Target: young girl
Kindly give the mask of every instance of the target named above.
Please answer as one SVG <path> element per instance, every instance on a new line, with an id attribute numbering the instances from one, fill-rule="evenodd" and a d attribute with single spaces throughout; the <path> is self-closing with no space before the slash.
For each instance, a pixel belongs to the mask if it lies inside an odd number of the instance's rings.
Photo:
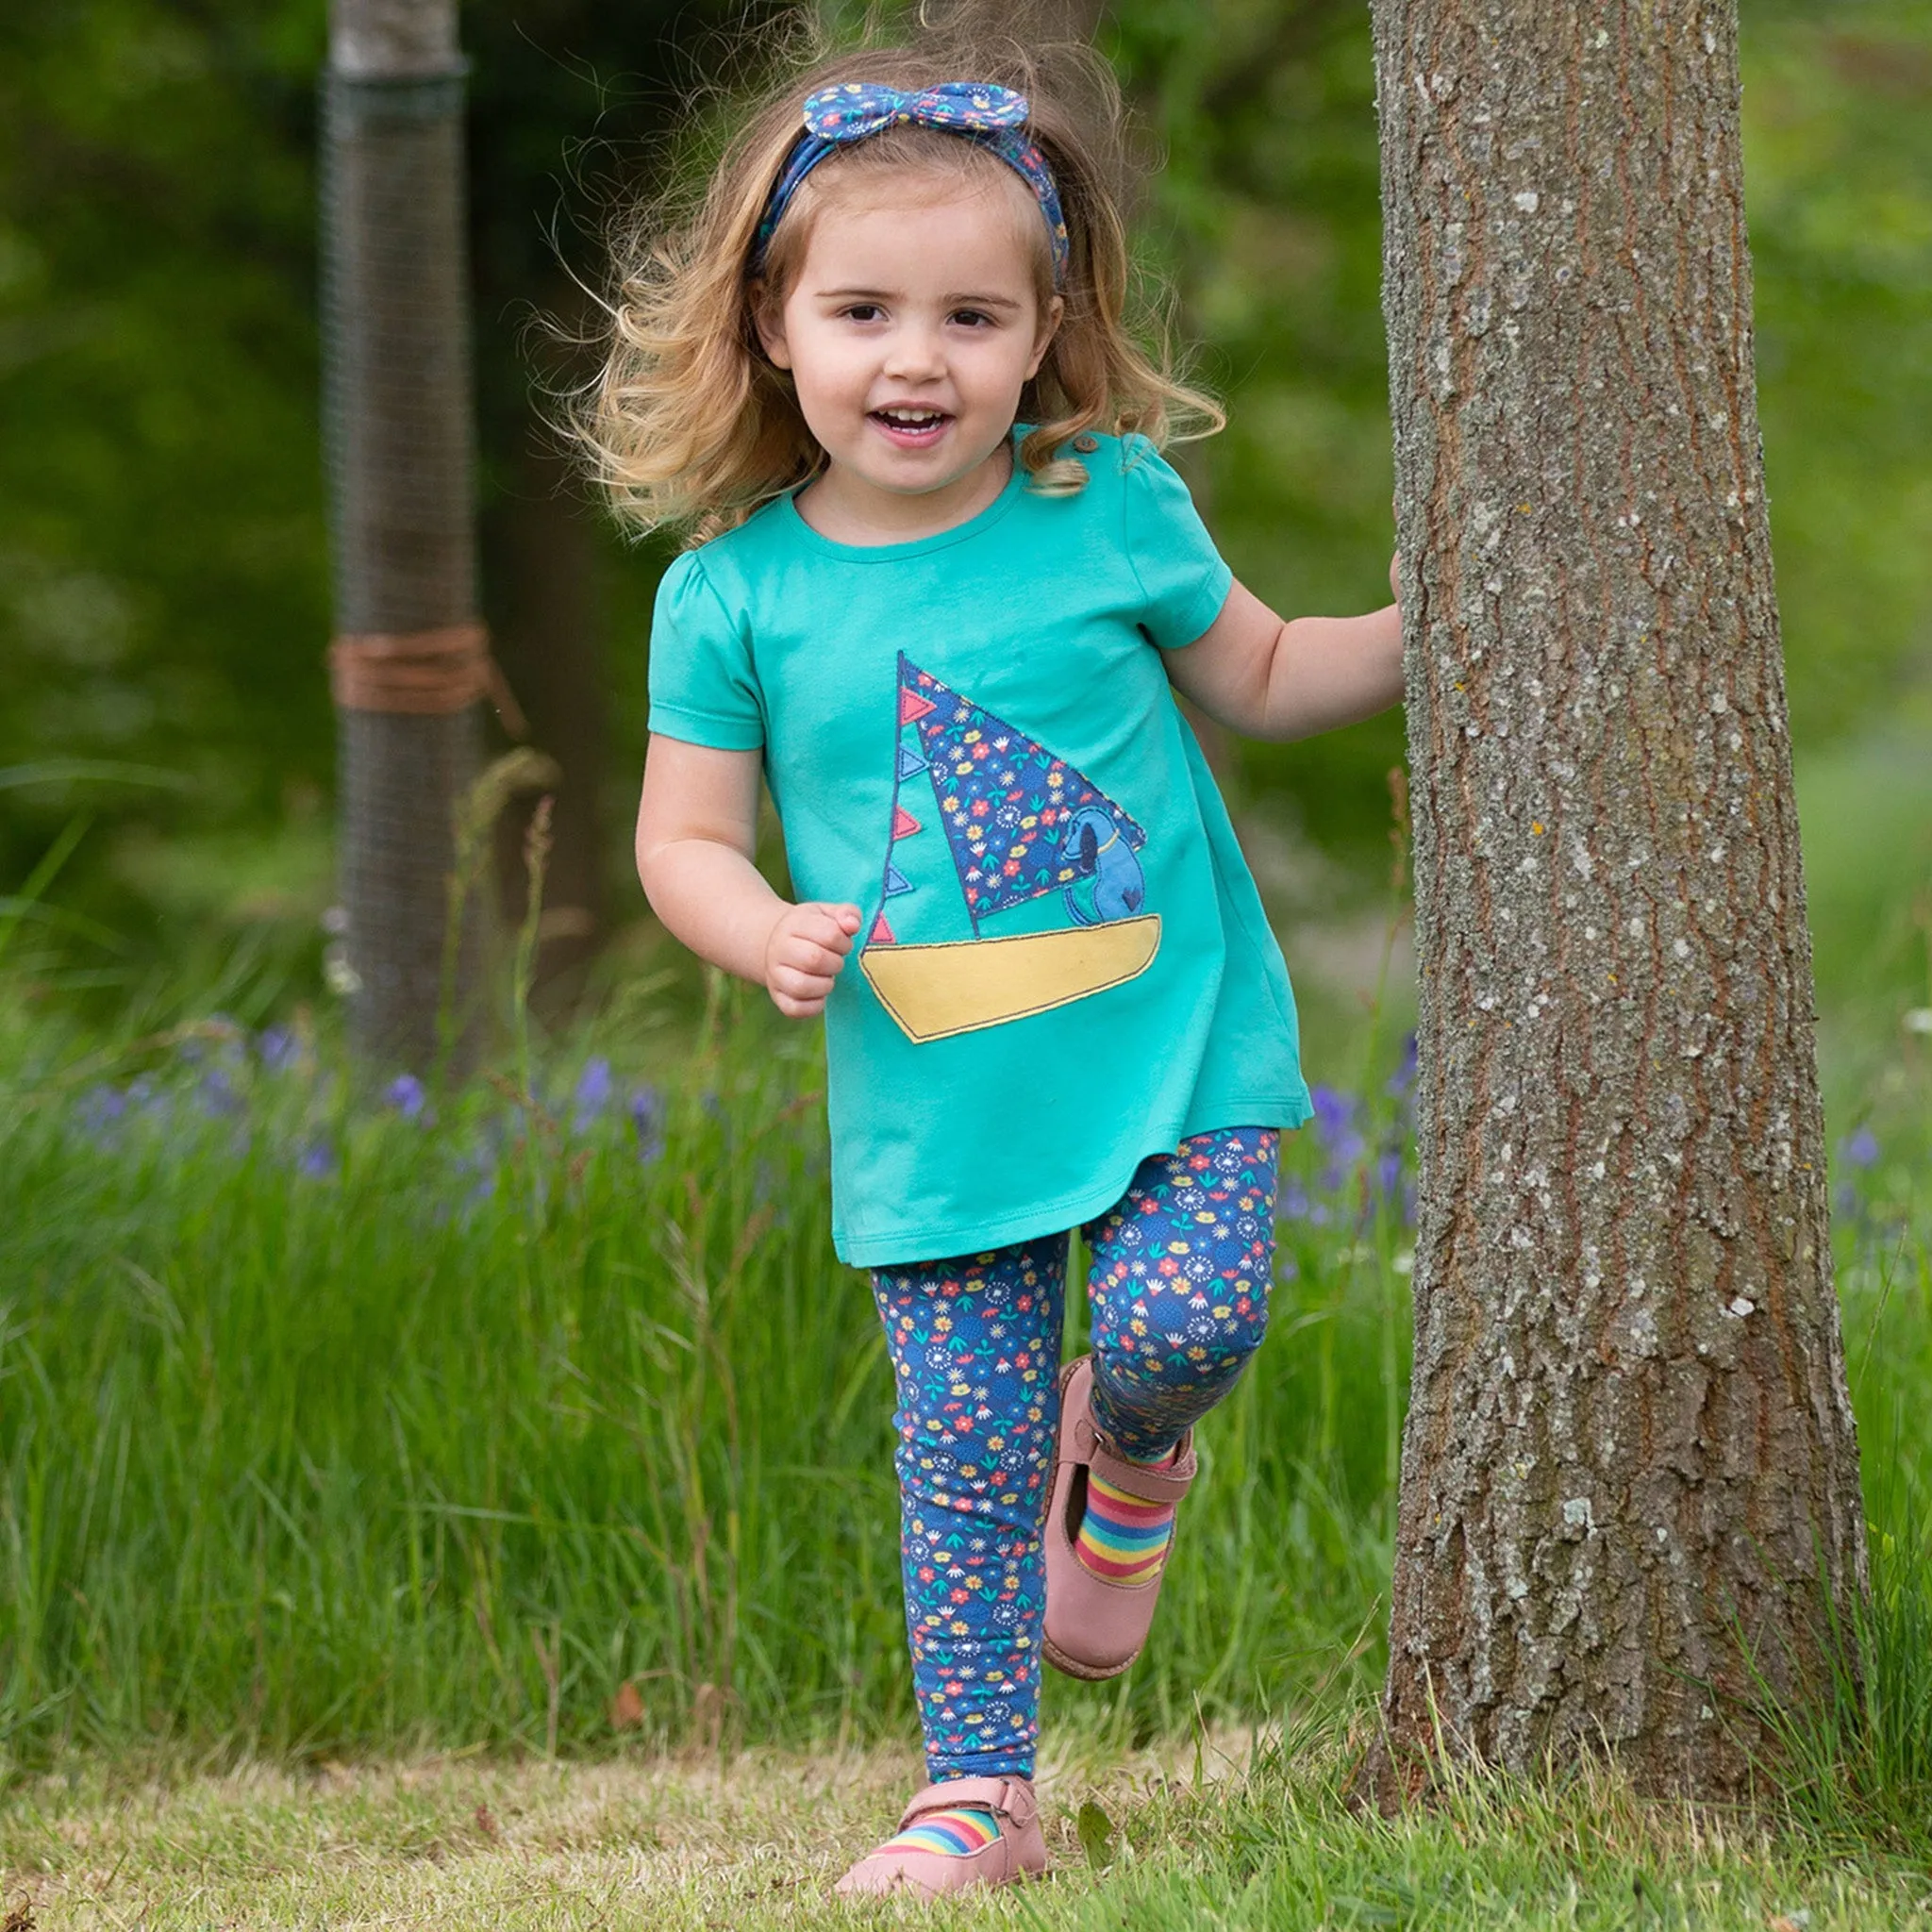
<path id="1" fill-rule="evenodd" d="M 707 960 L 766 986 L 783 1014 L 826 1022 L 835 1242 L 843 1260 L 870 1270 L 896 1375 L 906 1609 L 929 1778 L 891 1840 L 852 1867 L 839 1890 L 946 1891 L 1035 1874 L 1046 1861 L 1031 1784 L 1041 1661 L 1091 1679 L 1126 1670 L 1146 1638 L 1179 1504 L 1195 1474 L 1191 1425 L 1226 1394 L 1263 1335 L 1271 1279 L 1278 1132 L 1308 1115 L 1289 980 L 1213 779 L 1172 692 L 1240 732 L 1289 740 L 1375 713 L 1400 696 L 1399 612 L 1285 623 L 1232 579 L 1158 445 L 1179 418 L 1219 427 L 1211 409 L 1151 363 L 1124 330 L 1124 228 L 1097 156 L 1118 129 L 1118 102 L 1086 60 L 1058 87 L 1015 49 L 924 46 L 826 60 L 774 95 L 729 148 L 698 213 L 625 275 L 591 437 L 618 506 L 641 525 L 681 525 L 704 537 L 664 576 L 650 645 L 651 719 L 636 852 L 644 891 L 666 927 Z M 1091 1256 L 1091 1356 L 1058 1366 L 1068 1230 L 1081 1227 Z M 780 812 L 797 903 L 781 900 L 752 864 L 760 773 Z"/>

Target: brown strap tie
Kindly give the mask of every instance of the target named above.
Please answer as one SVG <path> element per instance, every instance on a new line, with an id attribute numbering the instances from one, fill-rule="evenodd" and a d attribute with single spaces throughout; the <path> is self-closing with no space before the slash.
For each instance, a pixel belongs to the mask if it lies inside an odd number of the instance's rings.
<path id="1" fill-rule="evenodd" d="M 521 739 L 529 735 L 526 721 L 490 649 L 487 631 L 480 625 L 464 625 L 403 634 L 350 634 L 337 637 L 329 645 L 328 659 L 334 702 L 343 708 L 410 715 L 447 716 L 487 696 L 511 736 Z"/>

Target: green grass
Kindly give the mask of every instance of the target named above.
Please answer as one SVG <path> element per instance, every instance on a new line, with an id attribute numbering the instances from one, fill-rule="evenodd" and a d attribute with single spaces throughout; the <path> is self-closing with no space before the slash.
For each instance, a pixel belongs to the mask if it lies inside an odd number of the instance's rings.
<path id="1" fill-rule="evenodd" d="M 664 1092 L 648 1161 L 623 1105 L 578 1123 L 568 1097 L 542 1114 L 485 1082 L 441 1103 L 436 1125 L 379 1104 L 350 1107 L 343 1081 L 316 1067 L 274 1072 L 219 1029 L 77 1075 L 38 1030 L 15 1036 L 0 1146 L 0 1766 L 161 1739 L 239 1758 L 488 1745 L 565 1753 L 607 1746 L 619 1686 L 636 1686 L 649 1740 L 752 1740 L 845 1744 L 910 1734 L 890 1455 L 891 1381 L 865 1278 L 832 1261 L 811 1041 L 728 994 L 714 1035 Z M 1395 1215 L 1349 1225 L 1355 1169 L 1299 1223 L 1266 1365 L 1212 1423 L 1213 1472 L 1164 1602 L 1161 1660 L 1109 1691 L 1057 1689 L 1057 1707 L 1121 1745 L 1372 1676 L 1405 1346 Z"/>
<path id="2" fill-rule="evenodd" d="M 891 1902 L 846 1908 L 828 1895 L 841 1866 L 874 1841 L 915 1772 L 903 1753 L 810 1757 L 754 1753 L 723 1769 L 684 1759 L 511 1764 L 485 1758 L 298 1772 L 262 1766 L 155 1783 L 100 1767 L 24 1784 L 0 1814 L 0 1888 L 9 1905 L 29 1904 L 42 1929 L 118 1924 L 171 1932 L 223 1925 L 418 1926 L 451 1932 L 539 1928 L 1001 1924 L 1087 1932 L 1288 1932 L 1298 1927 L 1701 1928 L 1701 1932 L 1823 1932 L 1918 1923 L 1932 1907 L 1932 1874 L 1923 1855 L 1868 1842 L 1855 1855 L 1777 1819 L 1697 1818 L 1641 1803 L 1599 1773 L 1536 1788 L 1468 1779 L 1429 1808 L 1391 1822 L 1350 1815 L 1341 1796 L 1353 1747 L 1334 1724 L 1298 1735 L 1122 1759 L 1050 1755 L 1040 1780 L 1052 1874 L 1024 1890 L 927 1907 Z"/>
<path id="3" fill-rule="evenodd" d="M 637 1000 L 597 1032 L 620 1070 L 608 1096 L 567 1043 L 524 1057 L 414 1112 L 415 1095 L 355 1094 L 332 1043 L 205 1020 L 128 1038 L 82 1031 L 0 986 L 0 1892 L 31 1891 L 42 1924 L 829 1924 L 823 1881 L 875 1836 L 914 1772 L 891 1473 L 891 1383 L 865 1280 L 831 1258 L 816 1042 L 741 991 L 716 986 L 696 1039 L 666 1039 L 691 1009 Z M 1208 1477 L 1190 1507 L 1150 1655 L 1116 1686 L 1048 1685 L 1046 1787 L 1060 1877 L 964 1915 L 1046 1925 L 1882 1925 L 1932 1905 L 1932 1041 L 1899 1026 L 1920 992 L 1921 925 L 1844 820 L 1868 793 L 1890 810 L 1911 774 L 1875 739 L 1810 780 L 1807 838 L 1834 860 L 1811 895 L 1830 1005 L 1840 1276 L 1874 1539 L 1865 1681 L 1793 1732 L 1764 1814 L 1712 1822 L 1641 1807 L 1602 1775 L 1456 1787 L 1435 1810 L 1390 1824 L 1352 1818 L 1340 1794 L 1378 1685 L 1407 1339 L 1406 1229 L 1374 1176 L 1401 1124 L 1368 1026 L 1350 1139 L 1295 1136 L 1271 1341 L 1240 1391 L 1202 1429 Z M 1112 1862 L 1089 1869 L 1074 1825 L 1093 1796 L 1115 1826 Z M 1197 1779 L 1192 1739 L 1251 1740 L 1210 1790 Z M 1875 841 L 1896 857 L 1919 835 L 1903 822 Z"/>

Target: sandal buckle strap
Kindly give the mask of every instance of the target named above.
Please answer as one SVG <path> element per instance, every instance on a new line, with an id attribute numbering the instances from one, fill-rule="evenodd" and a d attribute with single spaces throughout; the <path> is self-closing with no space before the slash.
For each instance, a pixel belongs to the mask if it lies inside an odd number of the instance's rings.
<path id="1" fill-rule="evenodd" d="M 1122 1455 L 1104 1431 L 1094 1425 L 1095 1446 L 1087 1459 L 1088 1468 L 1138 1500 L 1150 1503 L 1177 1504 L 1187 1493 L 1197 1473 L 1198 1463 L 1193 1447 L 1191 1428 L 1183 1434 L 1168 1462 L 1152 1466 L 1130 1460 Z"/>
<path id="2" fill-rule="evenodd" d="M 970 1807 L 989 1809 L 1023 1830 L 1038 1816 L 1038 1801 L 1030 1782 L 1018 1776 L 1005 1775 L 949 1780 L 926 1787 L 910 1800 L 899 1823 L 902 1831 L 919 1817 L 935 1810 Z"/>

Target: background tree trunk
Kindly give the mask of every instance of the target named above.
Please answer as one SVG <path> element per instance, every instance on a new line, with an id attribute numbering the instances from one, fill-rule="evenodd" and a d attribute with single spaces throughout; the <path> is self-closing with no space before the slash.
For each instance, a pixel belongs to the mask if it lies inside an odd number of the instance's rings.
<path id="1" fill-rule="evenodd" d="M 463 234 L 462 78 L 454 0 L 333 0 L 325 123 L 325 318 L 337 631 L 348 637 L 402 641 L 472 626 L 477 615 L 467 271 Z M 343 949 L 354 1041 L 366 1058 L 425 1066 L 436 1053 L 456 808 L 478 768 L 480 739 L 473 691 L 453 708 L 414 710 L 342 699 L 338 680 Z M 458 999 L 475 968 L 475 922 L 458 955 Z"/>
<path id="2" fill-rule="evenodd" d="M 1739 135 L 1735 0 L 1374 0 L 1386 278 L 1404 578 L 1421 974 L 1420 1200 L 1413 1390 L 1404 1445 L 1384 1738 L 1361 1775 L 1382 1803 L 1419 1784 L 1437 1747 L 1524 1773 L 1606 1744 L 1642 1788 L 1730 1798 L 1743 1788 L 1765 1699 L 1819 1696 L 1865 1578 L 1857 1451 L 1832 1284 L 1809 957 L 1754 385 Z"/>

